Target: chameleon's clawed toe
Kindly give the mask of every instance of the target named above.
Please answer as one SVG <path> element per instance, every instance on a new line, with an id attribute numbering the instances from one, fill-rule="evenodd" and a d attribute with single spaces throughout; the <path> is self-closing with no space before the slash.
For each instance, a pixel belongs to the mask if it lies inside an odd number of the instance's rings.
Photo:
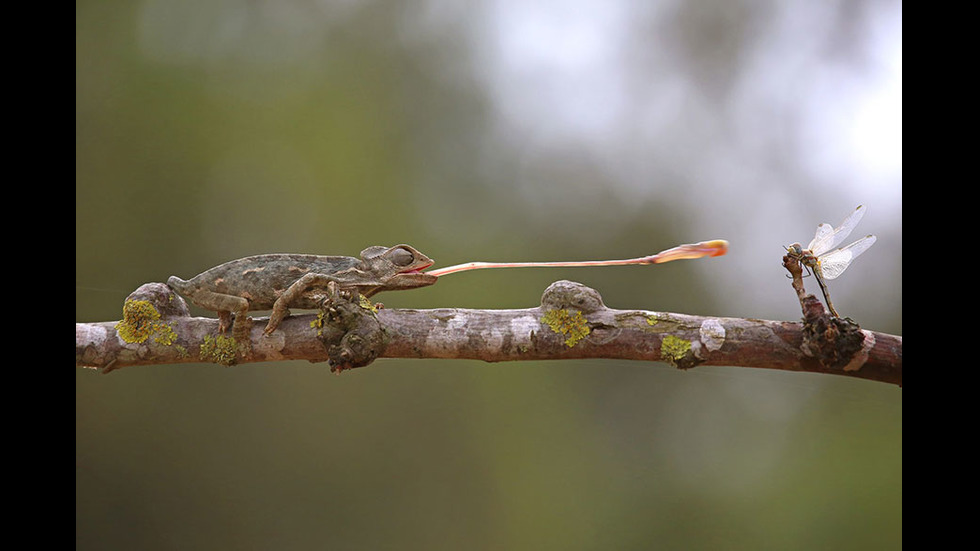
<path id="1" fill-rule="evenodd" d="M 229 328 L 232 324 L 231 315 L 229 312 L 218 312 L 218 332 L 223 335 Z"/>
<path id="2" fill-rule="evenodd" d="M 236 314 L 234 323 L 232 325 L 232 336 L 237 340 L 242 341 L 246 341 L 249 339 L 249 335 L 253 321 L 252 318 L 242 314 Z"/>

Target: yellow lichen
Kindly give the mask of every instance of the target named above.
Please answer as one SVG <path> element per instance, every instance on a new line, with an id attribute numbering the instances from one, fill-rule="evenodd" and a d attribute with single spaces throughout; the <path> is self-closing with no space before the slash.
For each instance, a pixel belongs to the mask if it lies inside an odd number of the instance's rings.
<path id="1" fill-rule="evenodd" d="M 141 300 L 129 300 L 124 303 L 123 312 L 123 318 L 115 327 L 120 337 L 127 343 L 143 343 L 155 331 L 160 315 L 156 308 L 149 301 Z"/>
<path id="2" fill-rule="evenodd" d="M 317 315 L 310 323 L 311 328 L 315 329 L 317 336 L 322 336 L 322 326 L 323 328 L 325 314 L 322 309 Z"/>
<path id="3" fill-rule="evenodd" d="M 565 345 L 569 347 L 575 346 L 579 341 L 587 336 L 590 332 L 586 319 L 579 310 L 572 314 L 564 309 L 546 311 L 541 320 L 545 323 L 555 332 L 566 336 Z"/>
<path id="4" fill-rule="evenodd" d="M 683 359 L 691 348 L 691 342 L 671 335 L 668 335 L 663 338 L 661 346 L 661 357 L 670 362 L 675 363 Z"/>
<path id="5" fill-rule="evenodd" d="M 177 339 L 177 334 L 170 325 L 163 323 L 157 323 L 156 325 L 154 341 L 159 344 L 166 346 L 172 345 Z"/>
<path id="6" fill-rule="evenodd" d="M 372 311 L 371 312 L 376 314 L 378 310 L 377 306 L 373 304 L 370 300 L 362 295 L 359 295 L 359 307 Z"/>
<path id="7" fill-rule="evenodd" d="M 170 325 L 164 322 L 160 321 L 161 315 L 151 302 L 144 300 L 128 300 L 124 303 L 123 312 L 123 318 L 115 327 L 119 336 L 127 343 L 144 343 L 151 335 L 156 343 L 166 346 L 172 345 L 177 339 L 176 333 Z"/>
<path id="8" fill-rule="evenodd" d="M 212 362 L 222 365 L 229 366 L 235 364 L 237 360 L 238 345 L 236 339 L 219 335 L 215 337 L 208 335 L 204 337 L 204 341 L 200 346 L 200 358 Z"/>

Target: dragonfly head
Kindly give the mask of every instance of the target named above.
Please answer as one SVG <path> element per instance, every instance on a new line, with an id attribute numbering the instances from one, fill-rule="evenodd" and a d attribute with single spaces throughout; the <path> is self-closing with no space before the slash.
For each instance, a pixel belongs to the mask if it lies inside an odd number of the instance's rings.
<path id="1" fill-rule="evenodd" d="M 802 245 L 799 243 L 794 243 L 788 247 L 784 247 L 789 255 L 792 256 L 799 257 L 803 255 Z"/>

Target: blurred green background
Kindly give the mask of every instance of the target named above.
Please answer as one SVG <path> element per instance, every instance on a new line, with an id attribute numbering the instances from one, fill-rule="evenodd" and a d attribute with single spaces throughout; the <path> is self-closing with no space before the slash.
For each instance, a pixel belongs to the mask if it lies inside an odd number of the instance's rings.
<path id="1" fill-rule="evenodd" d="M 876 233 L 879 241 L 831 286 L 837 309 L 873 330 L 902 334 L 901 2 L 893 1 L 790 2 L 729 0 L 529 3 L 507 0 L 473 2 L 148 0 L 141 2 L 76 2 L 76 322 L 117 320 L 126 295 L 143 283 L 190 276 L 227 260 L 268 251 L 355 255 L 367 245 L 410 243 L 444 266 L 474 260 L 565 260 L 635 257 L 685 242 L 724 237 L 732 243 L 727 257 L 649 267 L 477 272 L 455 275 L 430 288 L 379 296 L 387 307 L 521 308 L 535 306 L 548 283 L 568 278 L 598 288 L 609 307 L 797 321 L 800 308 L 780 263 L 784 244 L 809 241 L 818 222 L 838 223 L 859 203 L 870 210 L 855 233 Z M 126 368 L 108 375 L 76 369 L 76 548 L 88 549 L 897 549 L 902 541 L 902 391 L 890 385 L 830 376 L 710 366 L 682 372 L 659 363 L 588 361 L 488 364 L 472 361 L 382 359 L 367 368 L 332 376 L 326 365 L 295 362 L 225 368 L 201 364 Z"/>

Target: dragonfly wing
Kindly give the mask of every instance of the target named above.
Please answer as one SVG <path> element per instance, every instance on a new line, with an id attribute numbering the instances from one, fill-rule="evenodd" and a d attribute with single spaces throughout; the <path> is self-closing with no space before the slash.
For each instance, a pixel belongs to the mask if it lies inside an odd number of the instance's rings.
<path id="1" fill-rule="evenodd" d="M 867 235 L 861 239 L 852 243 L 846 247 L 835 250 L 822 256 L 818 259 L 820 266 L 821 274 L 824 278 L 829 280 L 834 279 L 841 275 L 855 258 L 864 252 L 874 244 L 876 240 L 876 236 L 872 235 Z"/>
<path id="2" fill-rule="evenodd" d="M 838 227 L 831 229 L 830 225 L 826 223 L 819 225 L 814 239 L 810 244 L 808 248 L 814 255 L 819 256 L 830 251 L 844 240 L 858 224 L 865 213 L 866 209 L 861 205 L 856 208 Z"/>
<path id="3" fill-rule="evenodd" d="M 834 229 L 829 223 L 822 223 L 818 225 L 814 238 L 807 247 L 808 250 L 813 251 L 815 246 L 818 246 L 833 239 Z"/>

